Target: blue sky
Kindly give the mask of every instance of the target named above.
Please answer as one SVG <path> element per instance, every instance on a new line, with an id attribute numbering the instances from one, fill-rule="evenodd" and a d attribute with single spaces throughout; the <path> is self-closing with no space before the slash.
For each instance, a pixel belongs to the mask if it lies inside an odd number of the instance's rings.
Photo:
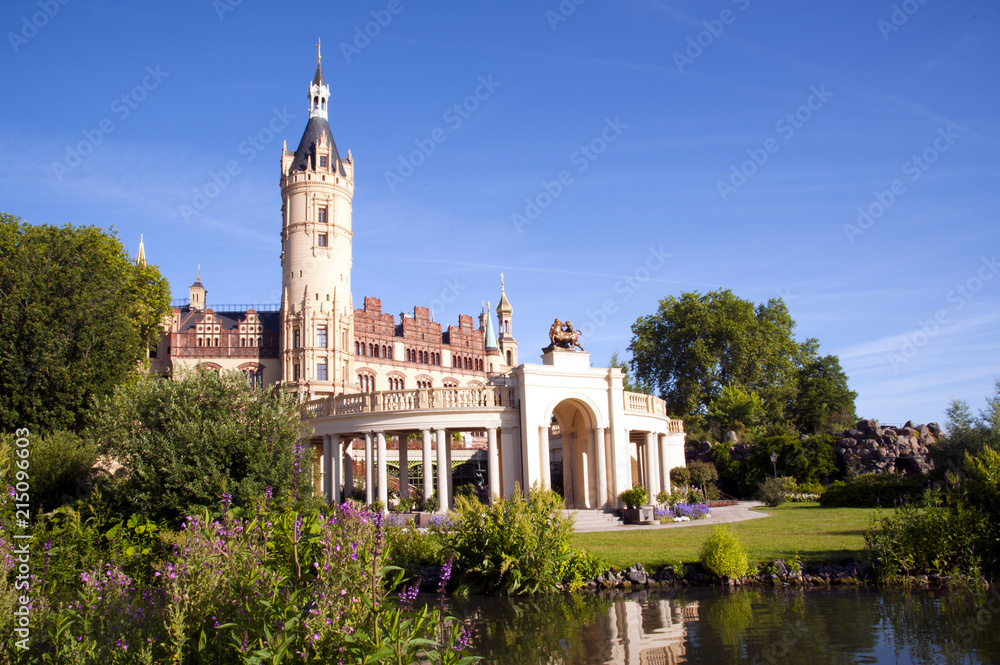
<path id="1" fill-rule="evenodd" d="M 1000 9 L 994 2 L 929 0 L 842 2 L 518 0 L 493 4 L 450 1 L 270 2 L 263 0 L 180 0 L 164 3 L 87 0 L 6 1 L 0 7 L 0 90 L 0 208 L 36 223 L 113 225 L 133 253 L 143 233 L 147 252 L 181 298 L 200 264 L 210 303 L 268 303 L 279 298 L 279 159 L 282 140 L 295 148 L 308 118 L 306 93 L 322 38 L 324 74 L 332 90 L 330 121 L 341 153 L 355 156 L 354 303 L 375 294 L 390 313 L 428 304 L 445 324 L 497 300 L 503 271 L 523 361 L 535 362 L 553 317 L 573 320 L 596 366 L 629 346 L 631 323 L 667 295 L 725 287 L 754 302 L 782 296 L 797 322 L 797 338 L 817 337 L 823 353 L 838 354 L 856 392 L 859 414 L 889 422 L 941 420 L 949 399 L 960 396 L 978 409 L 1000 375 L 1000 224 L 1000 40 Z M 232 161 L 237 174 L 219 176 Z"/>

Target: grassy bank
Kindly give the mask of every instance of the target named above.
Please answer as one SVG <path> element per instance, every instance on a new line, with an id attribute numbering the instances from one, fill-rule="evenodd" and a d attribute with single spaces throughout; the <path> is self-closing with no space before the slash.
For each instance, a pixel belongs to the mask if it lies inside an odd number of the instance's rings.
<path id="1" fill-rule="evenodd" d="M 754 509 L 767 513 L 771 517 L 729 524 L 748 551 L 751 561 L 765 561 L 796 556 L 806 562 L 836 562 L 854 559 L 864 544 L 863 532 L 869 525 L 873 510 L 856 508 L 825 508 L 816 503 L 799 503 L 770 508 Z M 712 531 L 713 523 L 709 518 L 704 525 L 670 529 L 656 529 L 574 534 L 574 546 L 605 558 L 615 567 L 621 569 L 638 562 L 651 571 L 675 562 L 695 562 L 702 545 Z"/>

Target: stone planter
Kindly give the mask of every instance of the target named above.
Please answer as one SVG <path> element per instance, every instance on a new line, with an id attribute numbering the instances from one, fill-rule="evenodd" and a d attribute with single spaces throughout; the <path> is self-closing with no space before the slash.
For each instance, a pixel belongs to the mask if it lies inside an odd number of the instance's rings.
<path id="1" fill-rule="evenodd" d="M 655 524 L 654 515 L 654 506 L 648 505 L 635 508 L 623 508 L 622 513 L 623 521 L 627 524 Z"/>
<path id="2" fill-rule="evenodd" d="M 422 512 L 415 514 L 415 520 L 418 526 L 428 526 L 436 513 Z"/>

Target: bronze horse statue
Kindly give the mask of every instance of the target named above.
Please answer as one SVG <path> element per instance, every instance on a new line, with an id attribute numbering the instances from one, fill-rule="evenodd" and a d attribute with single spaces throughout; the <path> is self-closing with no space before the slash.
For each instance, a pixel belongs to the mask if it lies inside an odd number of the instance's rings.
<path id="1" fill-rule="evenodd" d="M 572 323 L 567 320 L 564 325 L 559 319 L 556 319 L 550 328 L 549 335 L 551 344 L 551 348 L 564 348 L 566 349 L 579 348 L 580 352 L 585 350 L 578 340 L 582 333 L 574 329 Z"/>

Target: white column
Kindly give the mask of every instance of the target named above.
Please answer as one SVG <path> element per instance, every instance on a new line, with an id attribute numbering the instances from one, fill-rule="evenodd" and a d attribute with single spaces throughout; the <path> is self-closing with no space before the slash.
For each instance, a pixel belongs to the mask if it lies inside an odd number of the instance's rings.
<path id="1" fill-rule="evenodd" d="M 341 486 L 342 482 L 342 472 L 343 464 L 341 448 L 342 441 L 339 435 L 331 435 L 331 452 L 330 461 L 332 490 L 331 499 L 334 504 L 339 505 L 342 501 Z"/>
<path id="2" fill-rule="evenodd" d="M 446 456 L 446 473 L 445 477 L 447 489 L 448 502 L 446 505 L 447 508 L 453 508 L 454 490 L 454 480 L 452 470 L 452 452 L 451 447 L 452 433 L 446 431 L 446 444 L 445 448 Z"/>
<path id="3" fill-rule="evenodd" d="M 501 429 L 501 441 L 503 472 L 503 487 L 502 496 L 508 497 L 512 496 L 514 485 L 517 480 L 518 461 L 520 449 L 519 442 L 514 438 L 515 430 L 511 427 L 506 427 Z"/>
<path id="4" fill-rule="evenodd" d="M 549 429 L 547 425 L 539 427 L 537 440 L 538 440 L 540 463 L 540 476 L 539 481 L 543 488 L 551 488 L 551 474 L 549 440 Z M 564 484 L 565 484 L 567 461 L 567 443 L 564 436 L 563 445 L 563 464 Z M 530 486 L 523 488 L 525 495 L 530 490 Z"/>
<path id="5" fill-rule="evenodd" d="M 386 441 L 384 432 L 377 432 L 377 445 L 378 449 L 377 458 L 378 490 L 378 498 L 382 505 L 383 512 L 387 512 L 388 490 L 386 456 Z"/>
<path id="6" fill-rule="evenodd" d="M 370 505 L 374 500 L 374 476 L 373 453 L 373 434 L 370 432 L 365 432 L 365 466 L 366 504 Z"/>
<path id="7" fill-rule="evenodd" d="M 658 450 L 661 474 L 661 488 L 668 493 L 671 491 L 671 484 L 669 472 L 669 460 L 667 448 L 667 435 L 662 433 L 657 435 L 659 446 Z"/>
<path id="8" fill-rule="evenodd" d="M 594 442 L 594 448 L 596 476 L 597 498 L 595 508 L 601 509 L 608 503 L 607 491 L 608 487 L 607 478 L 607 469 L 605 439 L 606 433 L 606 429 L 602 428 L 593 428 L 591 432 Z"/>
<path id="9" fill-rule="evenodd" d="M 331 464 L 332 456 L 331 447 L 332 449 L 331 435 L 326 434 L 322 435 L 323 447 L 323 451 L 321 463 L 321 491 L 325 501 L 329 503 L 332 499 Z"/>
<path id="10" fill-rule="evenodd" d="M 344 467 L 343 481 L 344 487 L 344 491 L 343 500 L 347 500 L 353 496 L 354 487 L 353 452 L 353 439 L 348 439 L 346 448 L 343 452 L 343 456 L 342 460 Z"/>
<path id="11" fill-rule="evenodd" d="M 655 497 L 659 493 L 660 489 L 659 457 L 658 452 L 659 447 L 658 436 L 653 432 L 648 432 L 645 437 L 648 462 L 647 467 L 648 471 L 649 483 L 647 488 L 649 492 L 651 502 L 655 502 Z"/>
<path id="12" fill-rule="evenodd" d="M 497 445 L 497 430 L 493 427 L 487 428 L 488 446 L 488 477 L 490 498 L 490 503 L 494 504 L 494 497 L 500 497 L 500 483 L 499 460 Z"/>
<path id="13" fill-rule="evenodd" d="M 439 508 L 438 512 L 446 512 L 449 506 L 448 485 L 447 478 L 450 474 L 450 470 L 447 466 L 447 455 L 445 447 L 447 444 L 447 435 L 444 429 L 436 429 L 437 461 L 437 488 L 439 503 Z"/>
<path id="14" fill-rule="evenodd" d="M 433 479 L 431 445 L 431 434 L 430 430 L 422 430 L 422 461 L 423 483 L 423 498 L 425 501 L 431 497 L 433 493 Z"/>
<path id="15" fill-rule="evenodd" d="M 409 498 L 408 456 L 408 448 L 409 432 L 404 432 L 399 434 L 398 441 L 399 478 L 400 494 L 400 498 Z"/>

